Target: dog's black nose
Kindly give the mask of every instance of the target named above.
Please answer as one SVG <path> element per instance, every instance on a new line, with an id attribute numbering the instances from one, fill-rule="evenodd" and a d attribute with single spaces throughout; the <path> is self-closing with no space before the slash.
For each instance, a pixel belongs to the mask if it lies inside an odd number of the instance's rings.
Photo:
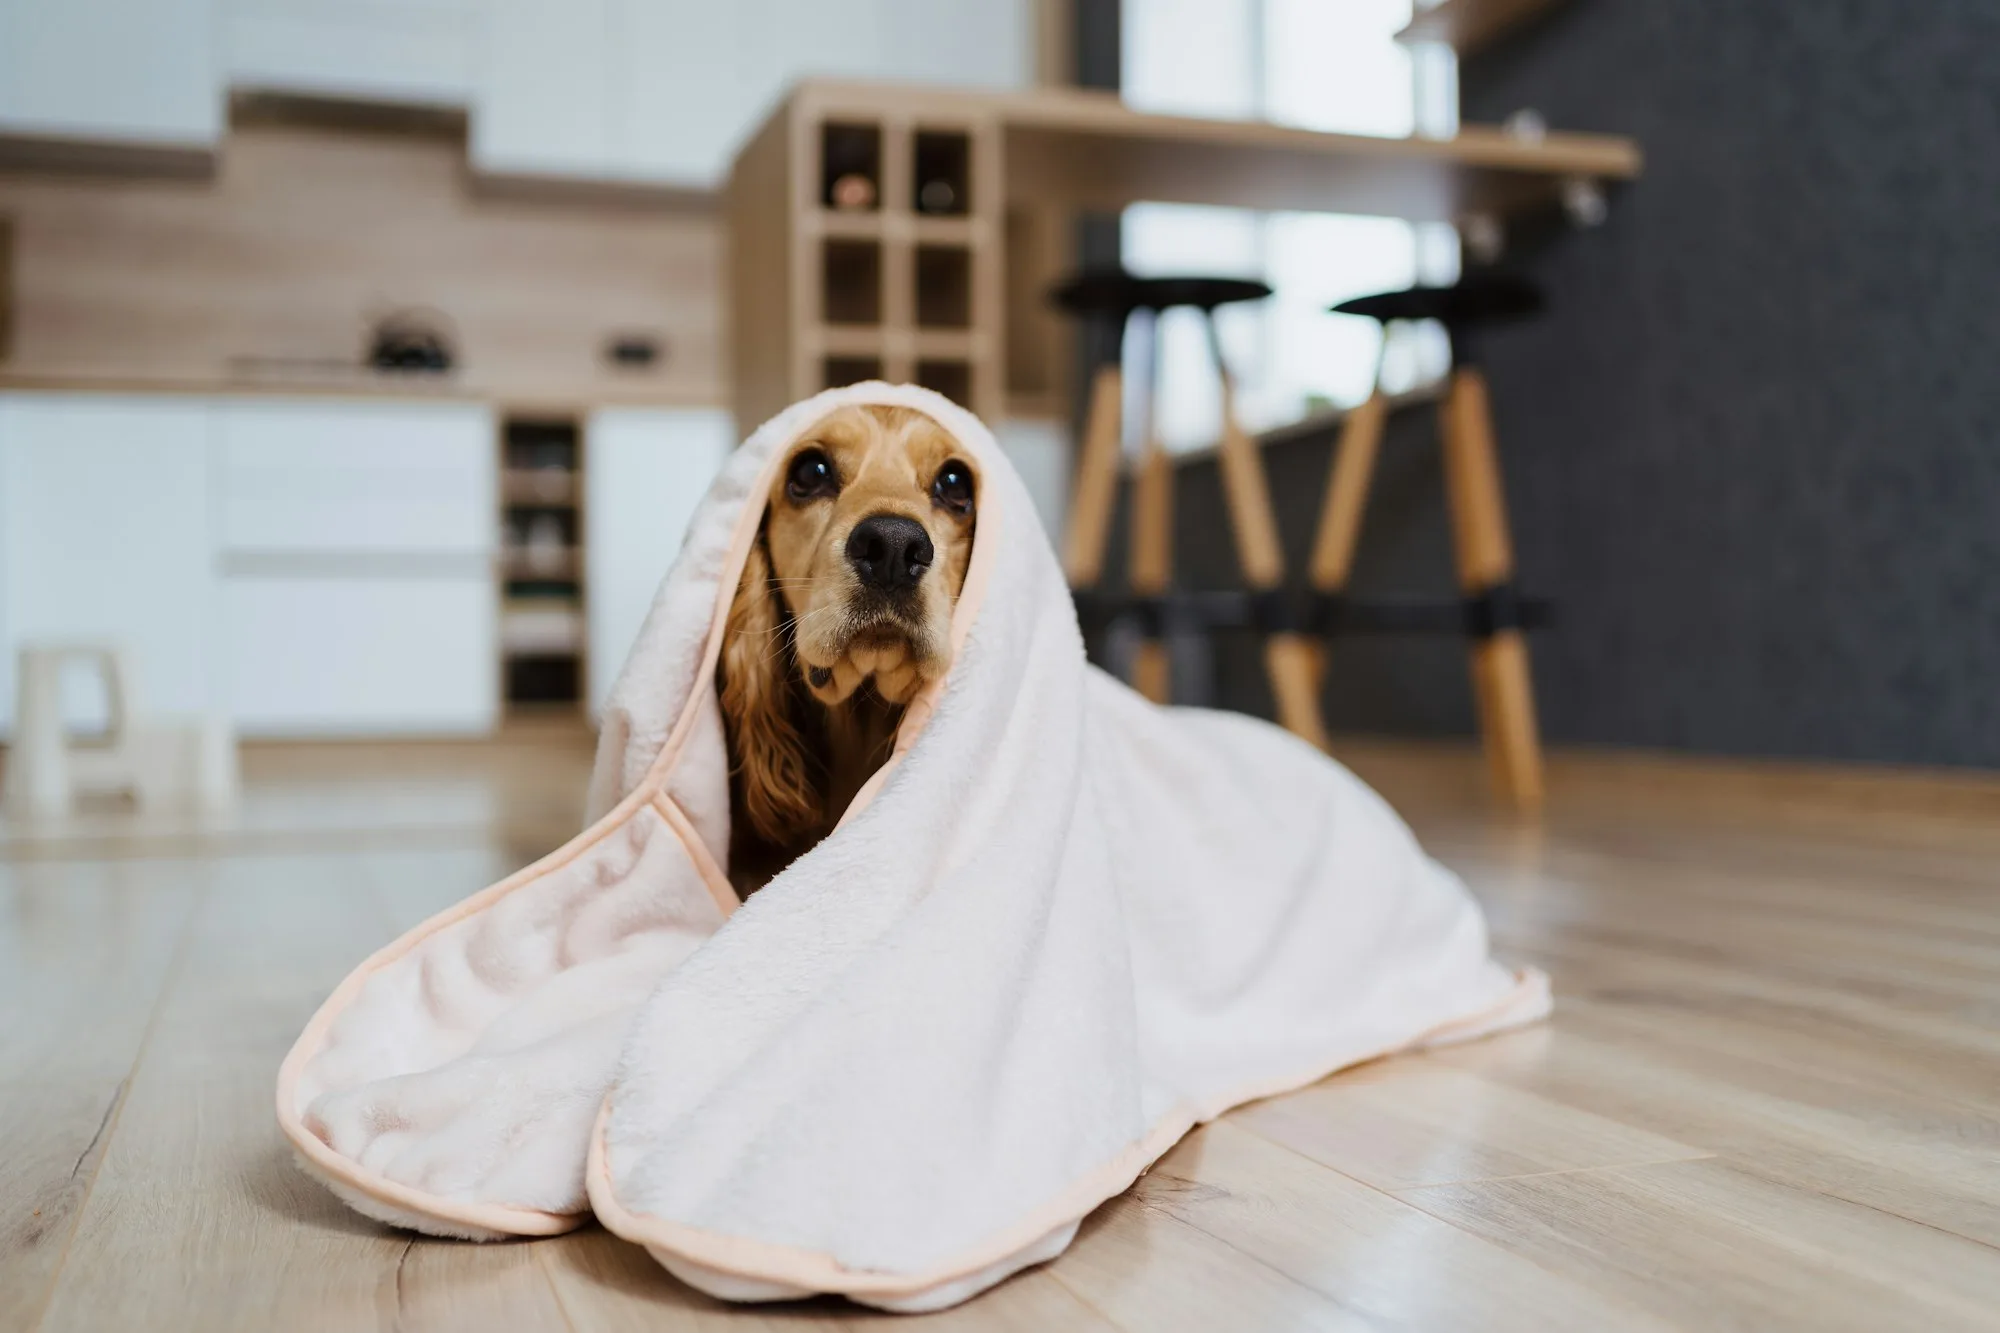
<path id="1" fill-rule="evenodd" d="M 864 519 L 853 528 L 846 546 L 846 553 L 864 585 L 886 593 L 900 593 L 916 586 L 934 559 L 934 547 L 923 526 L 912 519 L 890 514 L 877 514 Z"/>

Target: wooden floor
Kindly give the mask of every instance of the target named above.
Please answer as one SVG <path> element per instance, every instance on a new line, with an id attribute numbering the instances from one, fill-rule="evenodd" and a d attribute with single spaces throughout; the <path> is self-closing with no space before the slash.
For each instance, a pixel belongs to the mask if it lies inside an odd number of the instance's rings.
<path id="1" fill-rule="evenodd" d="M 0 1330 L 721 1329 L 868 1323 L 893 1328 L 1203 1330 L 1283 1328 L 1991 1330 L 2000 1327 L 2000 788 L 1982 781 L 1863 778 L 1568 755 L 1552 769 L 1553 815 L 1538 829 L 1509 824 L 1484 810 L 1476 764 L 1460 752 L 1348 746 L 1349 761 L 1390 795 L 1487 905 L 1500 951 L 1551 971 L 1560 999 L 1549 1024 L 1468 1047 L 1379 1063 L 1235 1112 L 1184 1141 L 1129 1193 L 1098 1210 L 1066 1256 L 928 1321 L 875 1316 L 834 1301 L 740 1311 L 681 1288 L 639 1251 L 593 1228 L 563 1239 L 486 1246 L 412 1239 L 355 1217 L 293 1168 L 270 1110 L 276 1064 L 318 1001 L 363 955 L 405 927 L 561 840 L 578 818 L 587 746 L 559 735 L 502 745 L 252 751 L 243 816 L 205 830 L 109 814 L 0 838 Z"/>

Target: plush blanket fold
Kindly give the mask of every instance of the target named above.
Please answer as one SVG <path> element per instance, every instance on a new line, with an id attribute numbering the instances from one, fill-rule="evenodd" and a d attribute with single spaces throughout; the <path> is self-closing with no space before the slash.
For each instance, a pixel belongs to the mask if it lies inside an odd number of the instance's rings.
<path id="1" fill-rule="evenodd" d="M 1370 790 L 1318 752 L 1266 724 L 1230 715 L 1156 708 L 1086 663 L 1064 581 L 1019 480 L 980 423 L 928 391 L 875 384 L 828 392 L 782 413 L 735 453 L 700 510 L 612 696 L 600 745 L 590 828 L 562 849 L 417 928 L 363 963 L 315 1014 L 279 1074 L 278 1117 L 307 1167 L 361 1212 L 422 1231 L 475 1238 L 556 1233 L 595 1215 L 693 1285 L 733 1300 L 834 1292 L 896 1310 L 945 1306 L 1061 1251 L 1084 1213 L 1124 1188 L 1194 1123 L 1364 1059 L 1532 1020 L 1548 1008 L 1545 979 L 1492 963 L 1477 906 Z M 974 551 L 953 619 L 954 665 L 910 705 L 892 757 L 830 836 L 740 907 L 722 871 L 728 844 L 727 760 L 713 682 L 724 617 L 775 469 L 799 435 L 834 406 L 859 402 L 915 406 L 957 436 L 982 477 Z"/>

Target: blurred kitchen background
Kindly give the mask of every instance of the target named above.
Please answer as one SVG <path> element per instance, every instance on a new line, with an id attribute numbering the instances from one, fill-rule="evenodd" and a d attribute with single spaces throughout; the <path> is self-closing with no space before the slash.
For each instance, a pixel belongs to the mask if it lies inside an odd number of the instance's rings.
<path id="1" fill-rule="evenodd" d="M 1341 415 L 1367 398 L 1378 367 L 1392 411 L 1352 579 L 1358 594 L 1451 595 L 1455 585 L 1429 410 L 1452 365 L 1443 330 L 1326 314 L 1328 304 L 1503 261 L 1542 283 L 1548 313 L 1492 341 L 1486 360 L 1522 584 L 1555 608 L 1535 642 L 1536 700 L 1551 743 L 1929 765 L 2000 766 L 2000 391 L 1987 365 L 2000 331 L 1993 271 L 2000 123 L 1990 72 L 2000 12 L 1971 0 L 1925 6 L 1451 1 L 1433 12 L 1390 0 L 19 0 L 0 6 L 0 730 L 13 725 L 21 647 L 116 646 L 132 712 L 201 719 L 225 739 L 489 737 L 520 721 L 584 723 L 604 696 L 710 475 L 761 411 L 826 383 L 878 374 L 926 381 L 991 418 L 1059 533 L 1094 349 L 1045 307 L 1045 280 L 1080 262 L 1261 277 L 1274 297 L 1220 316 L 1244 422 L 1261 434 L 1287 551 L 1304 561 Z M 1505 193 L 1457 159 L 1351 213 L 1285 207 L 1286 142 L 1218 149 L 1153 199 L 1050 193 L 1093 172 L 1110 179 L 1148 133 L 1062 99 L 1081 86 L 1141 112 L 1383 138 L 1413 161 L 1475 122 L 1515 145 L 1536 188 Z M 1331 655 L 1322 701 L 1336 732 L 1470 736 L 1474 711 L 1456 638 L 1345 639 Z M 1177 582 L 1195 588 L 1238 584 L 1214 463 L 1220 397 L 1195 320 L 1164 319 L 1158 425 L 1179 473 Z M 1256 642 L 1228 637 L 1177 647 L 1176 697 L 1271 712 Z M 89 733 L 122 707 L 88 656 L 58 667 L 65 729 Z M 817 193 L 773 207 L 755 192 L 760 126 Z M 811 258 L 774 297 L 742 261 L 768 245 Z M 1625 171 L 1535 167 L 1567 134 Z"/>

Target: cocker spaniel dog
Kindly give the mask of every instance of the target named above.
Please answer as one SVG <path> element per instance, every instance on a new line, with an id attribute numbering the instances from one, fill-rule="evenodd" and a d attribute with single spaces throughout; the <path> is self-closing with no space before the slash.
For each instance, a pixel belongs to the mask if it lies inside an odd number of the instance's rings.
<path id="1" fill-rule="evenodd" d="M 923 684 L 942 676 L 950 663 L 950 619 L 972 551 L 978 490 L 977 475 L 940 424 L 913 409 L 870 405 L 839 408 L 795 442 L 777 470 L 765 516 L 728 614 L 717 679 L 732 771 L 731 880 L 745 897 L 830 832 L 858 791 L 888 757 L 905 706 Z"/>

